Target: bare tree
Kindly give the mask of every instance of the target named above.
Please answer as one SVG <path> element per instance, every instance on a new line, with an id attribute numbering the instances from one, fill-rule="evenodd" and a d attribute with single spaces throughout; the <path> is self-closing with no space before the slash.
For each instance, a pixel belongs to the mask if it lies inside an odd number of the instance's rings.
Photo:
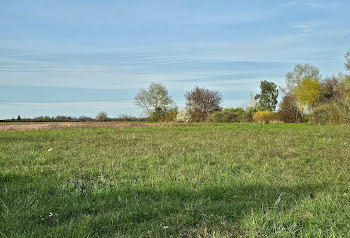
<path id="1" fill-rule="evenodd" d="M 136 105 L 143 109 L 150 115 L 157 110 L 160 110 L 165 111 L 170 105 L 174 103 L 171 97 L 169 95 L 168 97 L 168 92 L 164 85 L 163 85 L 159 83 L 152 82 L 149 86 L 147 90 L 145 89 L 141 89 L 134 98 L 135 102 Z"/>
<path id="2" fill-rule="evenodd" d="M 350 70 L 350 50 L 346 53 L 345 57 L 346 61 L 345 66 L 347 70 Z"/>
<path id="3" fill-rule="evenodd" d="M 192 120 L 197 121 L 201 121 L 205 120 L 207 116 L 211 113 L 212 113 L 221 109 L 220 106 L 222 100 L 222 96 L 219 92 L 214 90 L 210 90 L 206 88 L 201 88 L 197 86 L 191 91 L 186 93 L 185 96 L 187 102 L 186 104 L 192 116 Z"/>

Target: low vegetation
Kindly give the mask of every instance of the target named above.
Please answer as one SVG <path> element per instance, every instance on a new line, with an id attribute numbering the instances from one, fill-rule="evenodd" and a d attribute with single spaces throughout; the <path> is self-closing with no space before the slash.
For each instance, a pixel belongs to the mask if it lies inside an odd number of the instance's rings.
<path id="1" fill-rule="evenodd" d="M 263 110 L 265 111 L 258 111 L 253 115 L 253 119 L 255 122 L 264 123 L 268 123 L 273 120 L 274 115 L 273 114 L 273 113 L 268 110 Z"/>
<path id="2" fill-rule="evenodd" d="M 7 237 L 298 237 L 350 237 L 350 191 L 349 187 L 350 173 L 350 128 L 345 126 L 311 126 L 304 124 L 221 124 L 205 123 L 186 125 L 166 127 L 132 127 L 76 129 L 37 131 L 0 131 L 0 237 Z"/>

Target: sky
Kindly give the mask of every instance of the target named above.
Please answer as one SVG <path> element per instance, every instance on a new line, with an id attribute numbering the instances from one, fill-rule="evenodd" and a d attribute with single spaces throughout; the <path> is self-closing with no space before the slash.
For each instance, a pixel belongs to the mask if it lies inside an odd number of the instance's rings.
<path id="1" fill-rule="evenodd" d="M 249 92 L 258 93 L 260 80 L 272 81 L 283 88 L 285 74 L 297 64 L 310 63 L 320 68 L 322 75 L 327 76 L 345 71 L 344 64 L 344 55 L 350 48 L 350 29 L 348 19 L 350 0 L 297 0 L 293 1 L 269 0 L 220 1 L 192 0 L 147 0 L 143 1 L 99 0 L 0 0 L 0 120 L 19 116 L 24 117 L 67 115 L 77 117 L 83 115 L 94 117 L 99 111 L 105 111 L 111 117 L 117 117 L 124 114 L 140 117 L 145 115 L 133 102 L 133 98 L 137 91 L 148 86 L 152 82 L 159 82 L 166 86 L 171 96 L 180 109 L 185 107 L 184 94 L 196 85 L 219 91 L 223 96 L 223 107 L 244 107 L 249 100 Z"/>

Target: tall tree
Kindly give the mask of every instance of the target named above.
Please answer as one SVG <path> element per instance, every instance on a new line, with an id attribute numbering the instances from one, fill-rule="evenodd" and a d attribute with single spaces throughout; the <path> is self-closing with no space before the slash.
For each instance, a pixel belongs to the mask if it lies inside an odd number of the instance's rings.
<path id="1" fill-rule="evenodd" d="M 308 64 L 304 64 L 304 65 L 299 64 L 294 67 L 293 71 L 287 73 L 286 75 L 286 79 L 285 79 L 288 91 L 292 91 L 303 79 L 320 79 L 321 77 L 320 72 L 318 68 L 312 65 Z"/>
<path id="2" fill-rule="evenodd" d="M 261 82 L 260 85 L 261 92 L 255 96 L 255 99 L 258 100 L 258 103 L 261 110 L 264 110 L 275 111 L 278 101 L 277 100 L 279 92 L 275 83 L 264 80 L 264 81 Z"/>
<path id="3" fill-rule="evenodd" d="M 168 91 L 165 87 L 165 86 L 159 83 L 152 82 L 147 89 L 141 89 L 134 98 L 135 102 L 136 105 L 143 109 L 150 115 L 154 112 L 157 111 L 165 111 L 173 102 L 172 98 L 168 95 Z"/>
<path id="4" fill-rule="evenodd" d="M 201 121 L 205 120 L 208 115 L 213 112 L 217 111 L 221 109 L 220 106 L 222 100 L 222 96 L 219 92 L 214 90 L 210 90 L 206 88 L 201 88 L 197 86 L 191 91 L 186 93 L 185 96 L 186 100 L 187 100 L 186 104 L 192 116 L 192 120 L 197 121 Z"/>

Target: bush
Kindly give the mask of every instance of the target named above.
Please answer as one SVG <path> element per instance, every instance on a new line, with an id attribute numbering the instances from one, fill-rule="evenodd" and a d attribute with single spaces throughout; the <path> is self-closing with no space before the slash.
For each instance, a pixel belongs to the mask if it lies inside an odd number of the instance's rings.
<path id="1" fill-rule="evenodd" d="M 78 119 L 73 117 L 67 116 L 57 115 L 56 117 L 52 119 L 52 121 L 63 122 L 74 122 L 78 121 Z"/>
<path id="2" fill-rule="evenodd" d="M 93 118 L 86 116 L 81 116 L 77 119 L 81 122 L 84 122 L 93 121 Z"/>
<path id="3" fill-rule="evenodd" d="M 107 113 L 103 112 L 101 112 L 97 114 L 96 119 L 98 121 L 107 121 L 108 120 Z"/>
<path id="4" fill-rule="evenodd" d="M 242 122 L 250 123 L 254 121 L 253 116 L 257 111 L 259 111 L 258 107 L 256 106 L 252 107 L 248 107 L 245 111 L 240 117 L 239 120 Z"/>
<path id="5" fill-rule="evenodd" d="M 303 113 L 300 120 L 301 123 L 310 123 L 310 114 L 308 113 Z"/>
<path id="6" fill-rule="evenodd" d="M 168 122 L 175 121 L 176 119 L 177 113 L 177 108 L 166 109 L 158 108 L 147 118 L 147 121 L 156 122 Z"/>
<path id="7" fill-rule="evenodd" d="M 148 116 L 147 121 L 153 122 L 157 122 L 162 120 L 161 119 L 165 114 L 166 113 L 165 110 L 159 107 L 157 107 L 154 112 L 153 112 Z"/>
<path id="8" fill-rule="evenodd" d="M 192 121 L 191 114 L 189 110 L 190 109 L 184 109 L 178 112 L 176 117 L 176 121 L 181 122 L 190 122 Z"/>
<path id="9" fill-rule="evenodd" d="M 334 125 L 349 124 L 350 122 L 350 116 L 347 110 L 347 108 L 340 104 L 334 103 L 326 103 L 314 108 L 310 116 L 310 124 L 327 125 Z"/>
<path id="10" fill-rule="evenodd" d="M 240 122 L 250 123 L 254 121 L 253 118 L 254 112 L 249 111 L 245 111 L 242 115 L 240 115 L 238 119 L 239 119 Z"/>
<path id="11" fill-rule="evenodd" d="M 243 109 L 242 108 L 238 108 L 236 109 L 224 109 L 223 111 L 215 112 L 211 114 L 207 117 L 206 121 L 210 122 L 214 122 L 221 123 L 219 122 L 229 123 L 240 122 L 241 116 L 245 113 Z"/>
<path id="12" fill-rule="evenodd" d="M 178 113 L 178 109 L 176 108 L 172 108 L 168 110 L 167 110 L 165 114 L 162 119 L 162 121 L 168 122 L 172 122 L 175 121 Z"/>
<path id="13" fill-rule="evenodd" d="M 256 112 L 253 116 L 253 120 L 256 122 L 263 123 L 268 123 L 273 119 L 274 115 L 273 113 L 267 110 L 263 110 L 265 111 L 260 111 Z"/>
<path id="14" fill-rule="evenodd" d="M 286 123 L 293 123 L 300 122 L 301 120 L 301 112 L 298 107 L 297 105 L 294 97 L 290 95 L 285 95 L 287 96 L 284 96 L 281 103 L 280 104 L 279 116 L 279 120 Z"/>
<path id="15" fill-rule="evenodd" d="M 126 114 L 123 114 L 119 116 L 119 121 L 125 121 L 123 122 L 133 121 L 137 121 L 137 118 L 134 117 Z"/>
<path id="16" fill-rule="evenodd" d="M 237 122 L 241 123 L 245 122 L 246 123 L 250 123 L 254 121 L 253 118 L 254 113 L 259 110 L 255 108 L 248 108 L 245 112 L 245 110 L 239 107 L 237 108 L 224 109 L 223 111 L 213 113 L 209 115 L 206 121 L 211 122 L 220 122 L 233 123 Z"/>
<path id="17" fill-rule="evenodd" d="M 37 122 L 48 122 L 55 121 L 55 118 L 54 117 L 46 116 L 40 116 L 38 117 L 34 117 L 32 121 Z"/>

